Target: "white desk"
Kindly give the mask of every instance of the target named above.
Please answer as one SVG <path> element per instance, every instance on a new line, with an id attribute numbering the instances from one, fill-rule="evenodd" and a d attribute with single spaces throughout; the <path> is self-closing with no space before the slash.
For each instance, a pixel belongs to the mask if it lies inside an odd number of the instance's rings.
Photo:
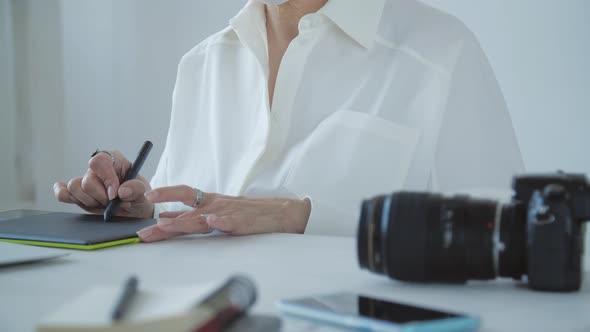
<path id="1" fill-rule="evenodd" d="M 95 283 L 120 284 L 131 272 L 139 275 L 141 284 L 147 287 L 165 284 L 190 284 L 225 278 L 234 272 L 242 272 L 252 276 L 259 284 L 259 299 L 254 310 L 261 313 L 278 313 L 273 304 L 280 298 L 342 290 L 355 291 L 381 297 L 471 313 L 483 317 L 483 331 L 590 331 L 590 272 L 585 274 L 585 284 L 580 292 L 568 294 L 533 292 L 509 280 L 490 282 L 474 282 L 464 285 L 417 284 L 396 282 L 360 269 L 357 264 L 355 239 L 285 234 L 273 234 L 245 237 L 213 237 L 207 238 L 185 237 L 159 243 L 130 245 L 89 252 L 73 251 L 71 256 L 57 261 L 0 269 L 0 331 L 33 331 L 36 324 L 42 317 Z M 302 331 L 307 323 L 287 320 L 283 331 Z"/>

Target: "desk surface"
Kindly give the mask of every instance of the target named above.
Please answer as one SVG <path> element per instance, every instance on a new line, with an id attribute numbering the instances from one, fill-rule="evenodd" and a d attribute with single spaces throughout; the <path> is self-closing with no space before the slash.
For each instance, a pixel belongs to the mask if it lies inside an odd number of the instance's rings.
<path id="1" fill-rule="evenodd" d="M 356 246 L 354 238 L 346 238 L 285 234 L 271 234 L 243 237 L 216 236 L 210 237 L 189 236 L 158 243 L 129 245 L 90 252 L 72 251 L 70 257 L 44 263 L 0 269 L 0 331 L 33 331 L 37 322 L 56 307 L 97 283 L 119 284 L 131 273 L 140 275 L 142 286 L 153 287 L 164 285 L 199 283 L 224 278 L 235 272 L 250 274 L 259 285 L 259 300 L 254 310 L 261 313 L 278 313 L 274 305 L 279 298 L 346 290 L 397 300 L 470 313 L 482 317 L 483 331 L 590 331 L 590 273 L 586 271 L 583 289 L 579 292 L 567 294 L 534 292 L 510 280 L 487 282 L 471 282 L 466 285 L 417 284 L 397 282 L 359 269 L 356 257 Z M 282 331 L 302 331 L 308 324 L 290 320 L 285 323 Z"/>

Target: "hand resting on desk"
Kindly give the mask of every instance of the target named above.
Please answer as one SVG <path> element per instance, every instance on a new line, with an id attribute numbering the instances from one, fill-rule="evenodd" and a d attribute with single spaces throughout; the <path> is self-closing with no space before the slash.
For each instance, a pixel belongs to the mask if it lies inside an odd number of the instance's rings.
<path id="1" fill-rule="evenodd" d="M 184 234 L 199 233 L 206 233 L 215 229 L 234 235 L 240 235 L 277 232 L 304 233 L 311 209 L 310 200 L 298 200 L 278 198 L 253 198 L 229 196 L 211 193 L 204 193 L 204 198 L 202 203 L 188 211 L 162 212 L 157 224 L 141 230 L 138 234 L 144 242 L 157 241 Z M 151 203 L 170 202 L 180 202 L 191 207 L 195 199 L 194 190 L 188 186 L 175 186 L 158 188 L 146 193 L 146 197 Z"/>
<path id="2" fill-rule="evenodd" d="M 188 211 L 173 211 L 161 213 L 157 224 L 142 230 L 137 234 L 146 242 L 157 241 L 185 234 L 206 233 L 214 229 L 236 235 L 277 232 L 304 233 L 312 206 L 309 200 L 298 200 L 278 198 L 258 198 L 236 197 L 205 192 L 202 204 Z M 195 199 L 195 191 L 189 186 L 178 186 L 164 187 L 152 190 L 147 180 L 143 176 L 121 183 L 132 164 L 119 152 L 115 151 L 110 154 L 100 152 L 90 159 L 89 167 L 83 176 L 71 179 L 68 183 L 58 182 L 54 184 L 54 195 L 58 201 L 77 205 L 89 213 L 102 214 L 110 201 L 119 195 L 122 202 L 114 215 L 131 217 L 150 218 L 154 213 L 154 203 L 169 202 L 181 202 L 191 207 Z"/>

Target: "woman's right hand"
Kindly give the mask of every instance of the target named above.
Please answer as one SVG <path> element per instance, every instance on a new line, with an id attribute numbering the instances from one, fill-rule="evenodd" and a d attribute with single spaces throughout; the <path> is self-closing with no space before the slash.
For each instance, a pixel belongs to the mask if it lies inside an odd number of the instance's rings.
<path id="1" fill-rule="evenodd" d="M 71 179 L 67 184 L 63 182 L 56 182 L 53 187 L 55 196 L 58 201 L 77 205 L 88 212 L 95 214 L 102 214 L 111 200 L 118 196 L 122 202 L 114 215 L 119 216 L 149 218 L 153 217 L 154 205 L 145 199 L 144 193 L 151 190 L 149 182 L 140 175 L 135 179 L 121 183 L 131 164 L 119 151 L 110 152 L 112 157 L 108 153 L 100 152 L 92 157 L 89 162 L 89 168 L 83 176 Z"/>

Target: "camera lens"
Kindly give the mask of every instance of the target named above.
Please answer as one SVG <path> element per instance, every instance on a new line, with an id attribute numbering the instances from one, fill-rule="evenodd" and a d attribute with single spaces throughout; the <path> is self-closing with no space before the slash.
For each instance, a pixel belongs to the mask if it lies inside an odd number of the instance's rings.
<path id="1" fill-rule="evenodd" d="M 382 241 L 381 232 L 381 223 L 383 207 L 383 203 L 386 196 L 379 196 L 363 202 L 361 212 L 360 224 L 358 232 L 359 234 L 359 243 L 357 246 L 359 260 L 361 267 L 379 273 L 383 273 L 383 265 L 381 245 Z"/>
<path id="2" fill-rule="evenodd" d="M 399 280 L 422 281 L 464 282 L 469 279 L 492 279 L 499 275 L 517 278 L 524 274 L 525 249 L 522 245 L 524 237 L 524 224 L 517 222 L 517 215 L 522 209 L 515 205 L 503 206 L 497 202 L 489 200 L 472 199 L 467 196 L 444 197 L 438 194 L 399 192 L 363 201 L 358 233 L 358 254 L 361 267 Z"/>

